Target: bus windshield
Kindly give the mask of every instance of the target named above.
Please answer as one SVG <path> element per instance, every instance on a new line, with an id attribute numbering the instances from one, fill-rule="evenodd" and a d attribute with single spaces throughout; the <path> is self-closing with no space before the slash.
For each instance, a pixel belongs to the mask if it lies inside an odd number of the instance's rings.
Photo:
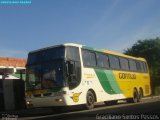
<path id="1" fill-rule="evenodd" d="M 27 65 L 39 64 L 43 62 L 46 62 L 51 61 L 57 59 L 64 59 L 65 57 L 65 47 L 61 46 L 63 47 L 55 47 L 42 50 L 35 52 L 33 52 L 29 53 L 27 63 Z"/>
<path id="2" fill-rule="evenodd" d="M 28 57 L 27 70 L 26 68 L 27 79 L 26 77 L 27 82 L 26 86 L 27 90 L 40 89 L 55 89 L 55 87 L 59 87 L 60 88 L 64 86 L 64 51 L 64 47 L 60 47 L 62 48 L 53 48 L 36 52 L 32 53 L 31 52 Z"/>

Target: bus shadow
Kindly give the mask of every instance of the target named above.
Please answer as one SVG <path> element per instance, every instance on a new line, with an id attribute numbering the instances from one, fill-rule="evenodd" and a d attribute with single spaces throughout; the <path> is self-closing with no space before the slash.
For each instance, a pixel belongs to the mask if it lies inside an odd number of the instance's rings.
<path id="1" fill-rule="evenodd" d="M 50 107 L 36 108 L 22 109 L 24 110 L 10 111 L 0 112 L 1 117 L 1 119 L 3 115 L 18 115 L 19 118 L 24 117 L 33 117 L 40 116 L 53 115 L 66 113 L 75 112 L 82 111 L 86 112 L 84 111 L 90 111 L 86 109 L 85 106 L 86 105 L 77 105 L 75 106 L 59 107 Z M 97 103 L 96 102 L 95 107 L 93 110 L 98 108 L 102 108 L 108 106 L 108 107 L 112 106 L 116 106 L 118 104 L 105 105 L 107 104 L 101 103 Z M 117 103 L 120 104 L 125 104 L 123 103 Z"/>

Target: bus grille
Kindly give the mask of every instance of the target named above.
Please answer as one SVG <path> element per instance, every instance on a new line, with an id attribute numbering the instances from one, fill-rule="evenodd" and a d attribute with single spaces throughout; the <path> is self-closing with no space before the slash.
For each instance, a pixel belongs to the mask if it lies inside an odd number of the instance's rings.
<path id="1" fill-rule="evenodd" d="M 145 85 L 145 93 L 148 94 L 149 94 L 149 85 Z"/>

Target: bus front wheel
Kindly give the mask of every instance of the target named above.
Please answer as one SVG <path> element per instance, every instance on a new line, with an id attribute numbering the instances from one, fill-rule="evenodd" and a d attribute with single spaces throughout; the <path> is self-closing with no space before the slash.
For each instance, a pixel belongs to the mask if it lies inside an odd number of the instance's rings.
<path id="1" fill-rule="evenodd" d="M 93 93 L 94 92 L 89 91 L 87 92 L 86 101 L 86 108 L 89 109 L 93 109 L 94 107 L 95 97 Z"/>

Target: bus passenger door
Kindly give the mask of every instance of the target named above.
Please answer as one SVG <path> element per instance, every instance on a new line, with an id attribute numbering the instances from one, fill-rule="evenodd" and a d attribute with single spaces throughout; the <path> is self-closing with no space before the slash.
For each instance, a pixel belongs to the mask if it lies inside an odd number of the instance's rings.
<path id="1" fill-rule="evenodd" d="M 81 76 L 81 66 L 79 54 L 79 48 L 77 47 L 68 47 L 66 48 L 67 54 L 66 68 L 67 78 L 69 89 L 73 89 L 79 85 L 80 84 Z"/>

